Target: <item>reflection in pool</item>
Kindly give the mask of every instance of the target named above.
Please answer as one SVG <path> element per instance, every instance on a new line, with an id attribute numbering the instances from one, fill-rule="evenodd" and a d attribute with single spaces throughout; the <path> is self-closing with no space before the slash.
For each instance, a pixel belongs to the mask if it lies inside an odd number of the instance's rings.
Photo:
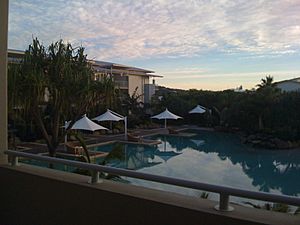
<path id="1" fill-rule="evenodd" d="M 108 165 L 141 171 L 147 173 L 173 177 L 213 184 L 221 185 L 250 190 L 267 192 L 290 195 L 300 196 L 300 151 L 292 150 L 273 151 L 269 150 L 255 149 L 249 147 L 241 144 L 237 136 L 230 134 L 217 132 L 197 131 L 197 135 L 192 137 L 155 136 L 151 139 L 161 140 L 163 143 L 155 147 L 127 144 L 119 147 L 124 155 L 121 159 L 112 159 L 108 160 Z M 175 187 L 158 183 L 126 178 L 133 184 L 183 193 L 191 195 L 199 195 L 199 191 Z M 97 146 L 98 151 L 111 151 L 116 145 Z"/>

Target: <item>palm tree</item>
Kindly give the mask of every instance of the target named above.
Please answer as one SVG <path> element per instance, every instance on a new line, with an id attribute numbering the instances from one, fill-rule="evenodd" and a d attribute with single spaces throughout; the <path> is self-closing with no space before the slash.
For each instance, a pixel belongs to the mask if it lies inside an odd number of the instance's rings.
<path id="1" fill-rule="evenodd" d="M 144 110 L 144 104 L 141 100 L 141 97 L 144 95 L 138 93 L 138 88 L 137 86 L 132 94 L 133 95 L 126 94 L 126 95 L 122 100 L 122 105 L 124 106 L 123 108 L 125 109 L 125 113 L 129 115 L 128 117 L 129 123 L 132 126 L 134 126 L 142 122 L 143 122 L 142 119 L 143 118 L 145 114 L 143 110 Z"/>
<path id="2" fill-rule="evenodd" d="M 255 98 L 257 105 L 258 110 L 259 108 L 258 125 L 260 131 L 264 128 L 263 117 L 264 114 L 277 99 L 280 92 L 279 90 L 273 82 L 273 77 L 269 75 L 264 78 L 261 79 L 261 83 L 257 85 L 258 87 Z"/>
<path id="3" fill-rule="evenodd" d="M 274 87 L 275 85 L 273 82 L 273 77 L 271 75 L 267 75 L 266 77 L 261 79 L 261 83 L 256 85 L 258 88 L 259 89 L 267 87 Z"/>
<path id="4" fill-rule="evenodd" d="M 92 94 L 93 101 L 91 103 L 89 107 L 91 114 L 95 115 L 95 116 L 100 114 L 98 113 L 104 110 L 102 109 L 107 109 L 107 108 L 111 109 L 115 109 L 118 98 L 118 89 L 116 89 L 115 85 L 112 78 L 108 75 L 104 77 L 103 77 L 99 80 L 95 82 L 92 82 L 90 86 L 91 89 L 95 90 Z"/>

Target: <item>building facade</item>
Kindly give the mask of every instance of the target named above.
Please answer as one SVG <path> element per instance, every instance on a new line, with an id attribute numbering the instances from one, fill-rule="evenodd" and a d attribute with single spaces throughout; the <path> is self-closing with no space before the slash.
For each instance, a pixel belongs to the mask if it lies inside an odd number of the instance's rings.
<path id="1" fill-rule="evenodd" d="M 154 71 L 144 69 L 110 62 L 100 61 L 94 60 L 90 60 L 94 71 L 96 80 L 101 80 L 105 76 L 111 76 L 117 88 L 119 88 L 123 93 L 131 96 L 135 93 L 139 98 L 141 102 L 146 103 L 151 103 L 151 98 L 155 93 L 156 89 L 155 78 L 162 77 L 162 76 L 154 74 Z M 24 55 L 24 51 L 14 50 L 8 50 L 8 63 L 20 63 Z"/>
<path id="2" fill-rule="evenodd" d="M 296 78 L 295 78 L 288 80 L 286 80 L 278 82 L 275 83 L 277 88 L 278 88 L 283 92 L 300 92 L 300 77 Z"/>
<path id="3" fill-rule="evenodd" d="M 135 93 L 136 95 L 140 96 L 140 101 L 144 103 L 150 103 L 152 97 L 155 93 L 156 89 L 155 78 L 162 77 L 162 76 L 154 74 L 154 71 L 123 65 L 110 62 L 98 61 L 91 61 L 93 68 L 95 72 L 95 78 L 100 79 L 104 76 L 110 75 L 113 79 L 115 84 L 122 92 L 131 96 Z"/>

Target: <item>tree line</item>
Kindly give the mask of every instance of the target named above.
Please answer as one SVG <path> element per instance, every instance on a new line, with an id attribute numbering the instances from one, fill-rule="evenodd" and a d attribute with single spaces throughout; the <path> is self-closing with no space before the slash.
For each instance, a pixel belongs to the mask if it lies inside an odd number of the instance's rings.
<path id="1" fill-rule="evenodd" d="M 227 128 L 239 129 L 249 133 L 255 133 L 259 132 L 267 134 L 286 140 L 300 140 L 300 92 L 283 92 L 276 87 L 271 76 L 265 76 L 257 86 L 256 90 L 241 92 L 235 92 L 234 90 L 214 91 L 208 91 L 192 89 L 188 90 L 163 91 L 156 96 L 153 100 L 153 106 L 155 111 L 159 111 L 166 107 L 172 111 L 186 118 L 185 122 L 196 123 L 206 126 L 221 126 Z M 197 105 L 197 103 L 209 109 L 204 115 L 189 115 L 188 111 Z"/>

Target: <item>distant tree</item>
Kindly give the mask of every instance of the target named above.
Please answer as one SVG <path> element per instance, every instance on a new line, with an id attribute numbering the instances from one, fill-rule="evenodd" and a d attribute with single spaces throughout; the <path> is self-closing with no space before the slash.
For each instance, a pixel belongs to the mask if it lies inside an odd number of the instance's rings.
<path id="1" fill-rule="evenodd" d="M 271 78 L 265 78 L 263 83 L 269 84 L 258 89 L 242 92 L 236 92 L 232 90 L 218 91 L 207 91 L 191 89 L 192 90 L 174 90 L 170 89 L 157 92 L 152 101 L 152 105 L 153 113 L 159 113 L 167 107 L 174 113 L 184 117 L 183 123 L 206 125 L 212 124 L 212 126 L 218 125 L 225 126 L 229 128 L 238 128 L 249 133 L 254 133 L 258 132 L 268 134 L 286 140 L 291 140 L 296 141 L 300 140 L 300 119 L 299 115 L 300 107 L 300 94 L 296 92 L 281 93 L 271 81 Z M 198 104 L 202 105 L 211 110 L 211 113 L 202 117 L 199 115 L 192 117 L 187 112 Z"/>

